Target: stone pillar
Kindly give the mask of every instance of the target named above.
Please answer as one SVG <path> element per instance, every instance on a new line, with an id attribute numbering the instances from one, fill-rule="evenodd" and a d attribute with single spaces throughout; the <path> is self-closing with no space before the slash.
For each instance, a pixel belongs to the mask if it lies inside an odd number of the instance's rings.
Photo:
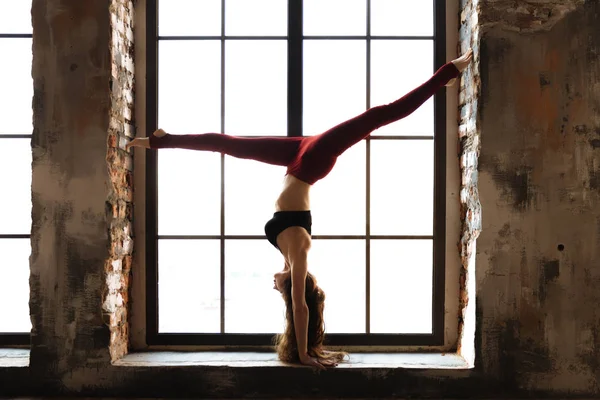
<path id="1" fill-rule="evenodd" d="M 132 68 L 130 2 L 94 0 L 33 0 L 32 10 L 33 34 L 34 125 L 32 142 L 33 160 L 32 196 L 33 200 L 32 220 L 31 295 L 30 301 L 32 318 L 31 368 L 33 374 L 48 382 L 67 375 L 78 368 L 92 368 L 110 365 L 111 357 L 109 350 L 112 331 L 113 359 L 126 352 L 126 325 L 127 289 L 131 247 L 129 220 L 131 216 L 130 158 L 124 151 L 125 136 L 132 136 Z"/>
<path id="2" fill-rule="evenodd" d="M 111 56 L 111 108 L 110 112 L 107 161 L 112 185 L 108 195 L 108 201 L 111 205 L 110 226 L 111 249 L 109 258 L 105 265 L 107 292 L 104 304 L 104 311 L 109 314 L 111 334 L 111 357 L 114 361 L 127 353 L 129 341 L 129 296 L 132 259 L 132 205 L 133 195 L 132 191 L 133 181 L 132 174 L 133 164 L 131 155 L 124 151 L 125 144 L 135 136 L 134 117 L 134 88 L 133 39 L 134 15 L 133 2 L 129 0 L 112 0 L 110 8 L 111 30 L 110 52 Z"/>
<path id="3" fill-rule="evenodd" d="M 478 184 L 482 213 L 482 229 L 476 245 L 478 349 L 476 364 L 485 376 L 496 377 L 503 387 L 560 395 L 598 392 L 600 388 L 598 358 L 600 354 L 600 315 L 597 310 L 600 299 L 599 234 L 600 209 L 598 135 L 600 128 L 598 113 L 600 93 L 600 31 L 598 27 L 600 4 L 596 1 L 479 1 L 480 84 L 477 126 L 481 137 Z"/>
<path id="4" fill-rule="evenodd" d="M 460 54 L 464 54 L 469 48 L 474 49 L 473 62 L 462 74 L 460 83 L 459 100 L 460 115 L 459 122 L 461 186 L 460 192 L 461 214 L 462 227 L 459 247 L 461 259 L 459 310 L 459 336 L 458 351 L 472 367 L 475 361 L 475 258 L 476 242 L 481 229 L 481 208 L 478 189 L 478 160 L 480 148 L 479 104 L 480 82 L 480 59 L 479 0 L 462 0 L 461 5 L 459 41 Z"/>

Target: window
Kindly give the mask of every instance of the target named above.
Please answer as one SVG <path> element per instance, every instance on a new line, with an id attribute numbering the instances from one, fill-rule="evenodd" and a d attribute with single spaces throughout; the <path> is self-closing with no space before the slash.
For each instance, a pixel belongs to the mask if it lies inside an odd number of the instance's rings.
<path id="1" fill-rule="evenodd" d="M 367 0 L 156 0 L 147 2 L 147 131 L 161 127 L 173 134 L 212 132 L 250 136 L 315 135 L 373 106 L 391 102 L 429 78 L 445 61 L 445 5 L 443 1 Z M 327 295 L 325 318 L 328 343 L 338 345 L 438 345 L 443 342 L 444 318 L 445 180 L 445 99 L 442 91 L 407 118 L 380 129 L 342 155 L 331 174 L 312 188 L 313 246 L 309 258 L 309 271 L 314 273 Z M 272 289 L 272 274 L 284 265 L 281 256 L 264 238 L 263 226 L 272 215 L 286 169 L 208 152 L 166 150 L 149 152 L 146 165 L 147 305 L 147 344 L 212 345 L 268 345 L 284 323 L 284 306 L 279 293 Z"/>
<path id="2" fill-rule="evenodd" d="M 31 327 L 29 308 L 29 268 L 31 220 L 31 166 L 32 106 L 33 86 L 31 73 L 32 61 L 32 42 L 31 1 L 16 1 L 0 0 L 0 53 L 5 56 L 0 64 L 0 172 L 0 184 L 2 188 L 0 199 L 0 209 L 4 211 L 0 225 L 0 277 L 0 316 L 0 345 L 19 345 L 28 344 Z"/>

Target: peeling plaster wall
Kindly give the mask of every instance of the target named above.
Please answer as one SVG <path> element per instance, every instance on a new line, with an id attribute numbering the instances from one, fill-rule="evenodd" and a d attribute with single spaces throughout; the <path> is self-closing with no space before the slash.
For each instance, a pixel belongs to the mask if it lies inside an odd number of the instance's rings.
<path id="1" fill-rule="evenodd" d="M 495 27 L 505 30 L 523 33 L 532 33 L 544 31 L 549 31 L 557 22 L 561 20 L 569 13 L 585 3 L 585 0 L 522 0 L 518 1 L 512 0 L 478 0 L 481 6 L 479 24 L 485 30 Z"/>
<path id="2" fill-rule="evenodd" d="M 473 63 L 461 74 L 459 97 L 459 118 L 457 122 L 459 126 L 460 150 L 458 161 L 461 172 L 460 191 L 460 216 L 462 223 L 458 248 L 461 258 L 459 308 L 459 342 L 456 350 L 463 356 L 470 366 L 474 366 L 475 358 L 475 268 L 476 243 L 481 230 L 481 207 L 478 190 L 478 161 L 480 146 L 479 96 L 480 92 L 480 55 L 479 46 L 480 38 L 479 19 L 480 13 L 479 0 L 462 0 L 460 10 L 459 54 L 465 54 L 469 49 L 473 49 Z"/>
<path id="3" fill-rule="evenodd" d="M 111 245 L 110 254 L 105 264 L 106 278 L 106 295 L 104 299 L 103 308 L 108 317 L 111 331 L 111 357 L 114 362 L 126 354 L 129 348 L 130 316 L 130 284 L 133 246 L 132 231 L 133 205 L 133 156 L 125 150 L 126 143 L 135 136 L 134 105 L 134 49 L 133 45 L 134 11 L 133 1 L 128 0 L 111 0 L 110 9 L 110 46 L 111 64 L 110 97 L 111 102 L 108 138 L 108 148 L 106 160 L 111 182 L 111 186 L 107 201 L 107 208 L 110 208 L 109 218 Z"/>
<path id="4" fill-rule="evenodd" d="M 110 245 L 105 205 L 107 194 L 108 175 L 106 164 L 109 94 L 110 61 L 108 48 L 109 34 L 109 11 L 105 1 L 34 0 L 32 11 L 33 30 L 34 127 L 32 140 L 33 162 L 32 192 L 33 211 L 30 306 L 32 318 L 31 373 L 43 380 L 64 376 L 74 368 L 106 363 L 109 358 L 109 330 L 102 318 L 101 300 L 105 279 L 103 267 Z"/>
<path id="5" fill-rule="evenodd" d="M 501 23 L 485 26 L 486 32 L 481 41 L 481 147 L 479 188 L 483 212 L 482 232 L 477 244 L 477 315 L 480 345 L 477 363 L 484 375 L 497 377 L 508 386 L 569 394 L 598 393 L 600 389 L 600 203 L 600 27 L 600 4 L 596 1 L 582 5 L 582 1 L 568 2 L 536 2 L 544 14 L 558 14 L 567 9 L 575 10 L 549 26 L 533 24 L 531 29 L 506 28 L 511 22 L 504 10 L 482 10 L 483 20 L 503 19 Z M 526 2 L 523 13 L 535 2 Z"/>

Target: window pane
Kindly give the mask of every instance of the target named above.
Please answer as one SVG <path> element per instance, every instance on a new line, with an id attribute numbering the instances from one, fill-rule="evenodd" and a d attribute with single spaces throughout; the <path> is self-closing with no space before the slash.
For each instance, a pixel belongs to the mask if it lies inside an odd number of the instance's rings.
<path id="1" fill-rule="evenodd" d="M 432 307 L 433 259 L 432 240 L 372 240 L 370 247 L 371 256 L 370 277 L 371 286 L 370 319 L 372 333 L 432 333 Z"/>
<path id="2" fill-rule="evenodd" d="M 160 36 L 221 36 L 221 0 L 158 0 L 158 21 L 159 27 L 158 31 Z"/>
<path id="3" fill-rule="evenodd" d="M 273 279 L 274 273 L 282 270 L 284 266 L 284 260 L 280 253 L 266 240 L 228 240 L 225 245 L 225 262 L 226 266 L 225 289 L 225 333 L 280 333 L 284 331 L 285 313 L 284 303 L 280 293 L 273 289 Z"/>
<path id="4" fill-rule="evenodd" d="M 0 234 L 30 234 L 31 230 L 31 223 L 32 196 L 31 191 L 32 171 L 31 167 L 32 159 L 31 139 L 9 139 L 0 137 L 0 171 L 5 171 L 0 176 L 0 187 L 5 188 L 9 188 L 5 195 L 0 196 L 0 209 L 11 212 L 5 212 L 0 223 Z"/>
<path id="5" fill-rule="evenodd" d="M 221 132 L 221 48 L 220 41 L 159 41 L 159 75 L 158 120 L 159 126 L 171 133 L 190 133 Z"/>
<path id="6" fill-rule="evenodd" d="M 275 210 L 275 203 L 282 188 L 285 168 L 261 163 L 253 160 L 238 159 L 233 157 L 226 157 L 225 164 L 225 234 L 230 235 L 264 235 L 264 225 L 272 217 Z"/>
<path id="7" fill-rule="evenodd" d="M 216 240 L 159 240 L 158 247 L 159 271 L 158 277 L 159 333 L 220 333 L 220 242 Z"/>
<path id="8" fill-rule="evenodd" d="M 434 32 L 433 23 L 434 23 L 433 0 L 421 0 L 417 1 L 409 0 L 371 0 L 371 34 L 377 36 L 433 36 Z"/>
<path id="9" fill-rule="evenodd" d="M 345 36 L 354 35 L 366 35 L 366 13 L 367 9 L 366 0 L 304 0 L 303 21 L 303 25 L 304 35 L 328 36 L 339 35 Z"/>
<path id="10" fill-rule="evenodd" d="M 366 146 L 364 140 L 348 150 L 339 157 L 331 173 L 324 179 L 322 184 L 316 184 L 311 190 L 311 206 L 313 218 L 313 235 L 365 235 L 366 201 Z"/>
<path id="11" fill-rule="evenodd" d="M 231 36 L 286 36 L 288 19 L 287 14 L 287 5 L 288 1 L 278 0 L 227 0 L 225 4 L 225 23 L 226 35 Z"/>
<path id="12" fill-rule="evenodd" d="M 434 144 L 433 140 L 372 140 L 371 145 L 371 218 L 370 222 L 371 234 L 376 235 L 432 235 L 433 229 L 433 196 Z"/>
<path id="13" fill-rule="evenodd" d="M 429 79 L 433 72 L 433 41 L 429 40 L 392 41 L 382 40 L 372 40 L 371 79 L 371 106 L 376 106 L 392 102 L 408 93 Z M 425 102 L 422 106 L 406 118 L 379 129 L 372 134 L 377 135 L 391 134 L 396 135 L 433 135 L 434 125 L 434 118 L 433 97 Z"/>
<path id="14" fill-rule="evenodd" d="M 31 68 L 32 64 L 32 39 L 16 39 L 0 38 L 0 54 L 10 55 L 10 62 L 0 62 L 0 134 L 32 134 L 32 107 L 33 85 Z"/>
<path id="15" fill-rule="evenodd" d="M 2 254 L 2 258 L 0 262 L 0 273 L 3 279 L 0 279 L 0 316 L 0 332 L 25 333 L 31 331 L 31 325 L 29 303 L 29 286 L 30 268 L 29 259 L 31 252 L 30 239 L 0 239 L 0 254 Z"/>
<path id="16" fill-rule="evenodd" d="M 303 127 L 305 135 L 312 135 L 320 133 L 365 111 L 366 99 L 366 42 L 361 40 L 336 41 L 314 40 L 304 40 L 304 84 Z"/>
<path id="17" fill-rule="evenodd" d="M 243 41 L 227 41 L 225 66 L 226 70 L 225 121 L 225 131 L 230 134 L 263 136 L 270 135 L 287 135 L 287 43 L 283 41 Z"/>
<path id="18" fill-rule="evenodd" d="M 326 294 L 324 317 L 326 333 L 365 333 L 365 304 L 366 300 L 365 281 L 365 242 L 361 240 L 312 240 L 312 248 L 309 253 L 308 270 L 316 277 L 318 284 Z"/>
<path id="19" fill-rule="evenodd" d="M 31 17 L 32 2 L 25 0 L 0 0 L 0 33 L 7 34 L 32 34 L 32 15 Z"/>
<path id="20" fill-rule="evenodd" d="M 158 231 L 160 235 L 220 235 L 221 184 L 220 161 L 220 154 L 185 150 L 162 149 L 158 154 Z"/>

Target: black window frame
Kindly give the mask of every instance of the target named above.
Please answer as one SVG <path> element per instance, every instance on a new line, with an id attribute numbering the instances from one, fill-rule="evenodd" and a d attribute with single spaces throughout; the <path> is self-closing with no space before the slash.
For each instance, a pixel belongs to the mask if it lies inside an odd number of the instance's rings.
<path id="1" fill-rule="evenodd" d="M 0 346 L 24 346 L 30 344 L 30 333 L 26 332 L 0 332 Z M 0 40 L 9 39 L 33 39 L 33 34 L 17 33 L 0 33 Z M 0 142 L 1 144 L 3 139 L 31 139 L 33 134 L 4 134 L 0 136 Z M 0 239 L 31 239 L 31 234 L 0 234 Z"/>
<path id="2" fill-rule="evenodd" d="M 303 0 L 288 0 L 288 35 L 283 37 L 273 36 L 264 37 L 258 36 L 225 36 L 225 0 L 221 0 L 222 23 L 220 36 L 158 36 L 158 0 L 147 0 L 146 19 L 146 110 L 145 119 L 147 136 L 157 129 L 158 111 L 158 44 L 160 40 L 191 40 L 212 39 L 221 40 L 221 73 L 224 73 L 224 48 L 226 40 L 241 40 L 280 39 L 288 41 L 288 136 L 302 136 L 302 98 L 303 94 L 302 65 L 303 39 L 366 39 L 367 57 L 366 103 L 367 109 L 375 105 L 370 105 L 370 51 L 372 39 L 397 40 L 432 40 L 434 48 L 434 70 L 446 63 L 446 5 L 444 0 L 433 0 L 434 36 L 374 36 L 370 34 L 370 19 L 371 0 L 366 0 L 367 10 L 367 34 L 362 36 L 303 36 L 302 31 L 303 23 L 302 18 Z M 376 236 L 380 239 L 433 239 L 432 334 L 374 334 L 368 332 L 370 279 L 369 274 L 369 210 L 369 190 L 367 190 L 367 236 L 313 236 L 314 239 L 350 239 L 367 237 L 366 318 L 367 333 L 353 334 L 341 334 L 331 333 L 326 336 L 326 344 L 340 346 L 438 346 L 444 344 L 446 212 L 446 107 L 445 90 L 441 89 L 434 97 L 434 136 L 372 136 L 366 139 L 367 155 L 366 185 L 369 185 L 370 141 L 384 139 L 389 140 L 434 139 L 434 212 L 432 236 Z M 205 239 L 221 239 L 221 333 L 158 333 L 158 233 L 157 228 L 158 208 L 157 155 L 156 150 L 149 150 L 146 159 L 146 216 L 146 339 L 148 345 L 233 346 L 267 346 L 272 344 L 273 334 L 248 334 L 224 333 L 224 288 L 225 284 L 224 259 L 224 239 L 263 239 L 264 236 L 224 235 L 224 156 L 221 154 L 221 234 L 216 236 L 197 235 Z M 221 81 L 221 129 L 224 125 L 224 77 Z M 197 236 L 179 235 L 160 235 L 161 239 L 189 239 Z"/>

